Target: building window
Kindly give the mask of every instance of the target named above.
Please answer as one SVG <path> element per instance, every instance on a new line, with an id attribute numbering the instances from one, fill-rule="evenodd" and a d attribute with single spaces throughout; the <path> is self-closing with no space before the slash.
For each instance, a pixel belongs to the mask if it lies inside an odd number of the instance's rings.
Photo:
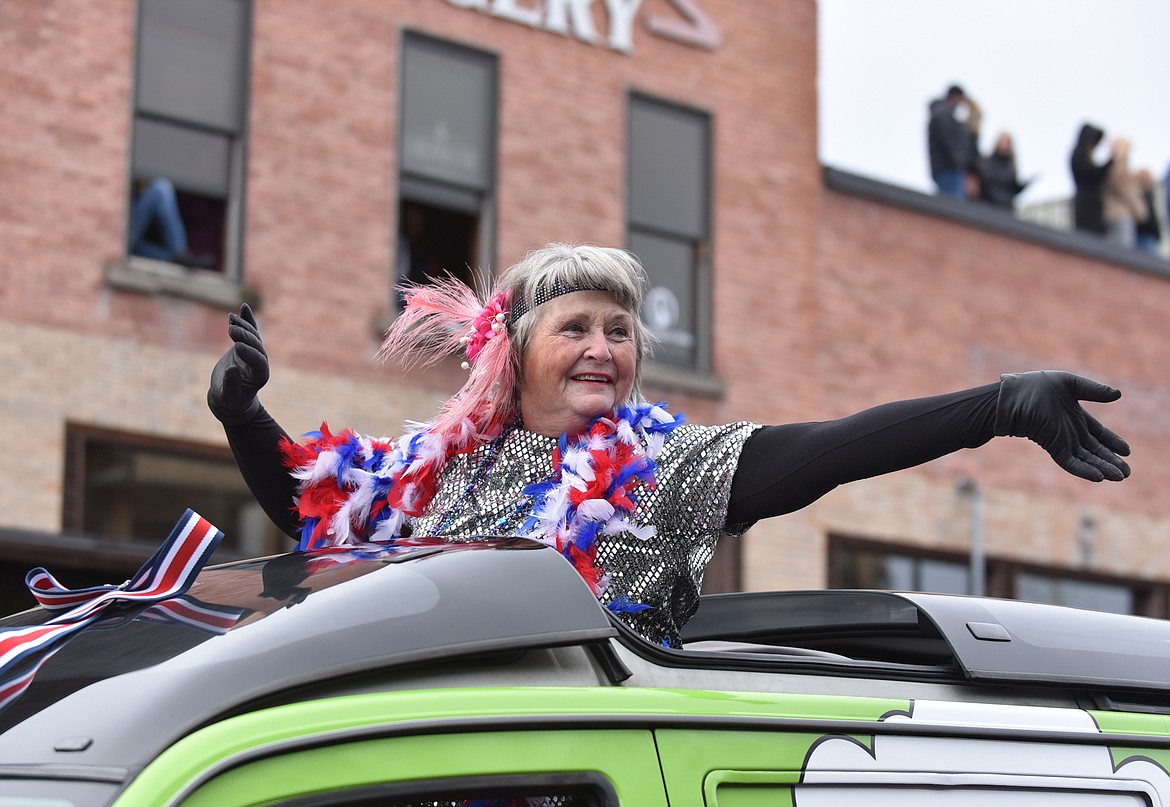
<path id="1" fill-rule="evenodd" d="M 1170 583 L 1119 579 L 1081 570 L 1053 568 L 990 557 L 986 559 L 985 575 L 988 596 L 1076 607 L 1093 610 L 1165 618 L 1170 616 Z M 968 559 L 960 553 L 947 553 L 860 539 L 831 536 L 829 543 L 829 588 L 864 588 L 963 594 L 969 593 Z"/>
<path id="2" fill-rule="evenodd" d="M 436 277 L 454 276 L 475 287 L 477 278 L 471 268 L 491 265 L 496 142 L 497 64 L 495 56 L 410 32 L 404 36 L 402 54 L 396 282 L 424 283 Z"/>
<path id="3" fill-rule="evenodd" d="M 710 119 L 707 114 L 638 94 L 630 94 L 628 124 L 628 246 L 642 260 L 650 280 L 644 315 L 649 330 L 660 340 L 654 358 L 663 364 L 704 373 L 710 370 L 710 248 Z"/>
<path id="4" fill-rule="evenodd" d="M 242 478 L 228 449 L 212 446 L 69 424 L 66 437 L 66 475 L 63 531 L 113 542 L 137 542 L 156 544 L 165 539 L 187 507 L 194 510 L 226 533 L 217 553 L 252 556 L 291 548 L 291 542 L 282 536 L 255 501 Z"/>
<path id="5" fill-rule="evenodd" d="M 1134 593 L 1129 586 L 1095 580 L 1080 579 L 1048 573 L 1020 570 L 1015 577 L 1016 597 L 1023 600 L 1069 606 L 1125 614 L 1134 613 Z"/>
<path id="6" fill-rule="evenodd" d="M 968 565 L 964 560 L 932 556 L 923 553 L 895 550 L 887 545 L 835 542 L 831 547 L 830 570 L 830 588 L 866 588 L 923 591 L 956 594 L 968 594 Z"/>
<path id="7" fill-rule="evenodd" d="M 147 259 L 217 272 L 231 279 L 237 276 L 243 191 L 244 133 L 247 103 L 250 0 L 139 0 L 136 79 L 127 230 L 127 253 L 145 269 Z M 148 188 L 149 208 L 137 203 Z M 176 210 L 166 197 L 172 189 Z"/>

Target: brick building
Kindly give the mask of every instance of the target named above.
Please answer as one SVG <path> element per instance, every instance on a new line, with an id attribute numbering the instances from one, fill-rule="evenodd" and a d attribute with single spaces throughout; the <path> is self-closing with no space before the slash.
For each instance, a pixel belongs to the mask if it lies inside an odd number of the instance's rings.
<path id="1" fill-rule="evenodd" d="M 559 239 L 629 246 L 644 259 L 654 285 L 650 322 L 663 341 L 646 386 L 696 422 L 821 420 L 886 401 L 989 383 L 1004 372 L 1055 366 L 1091 375 L 1126 391 L 1102 416 L 1134 444 L 1133 477 L 1123 485 L 1092 485 L 1068 476 L 1025 440 L 1000 440 L 903 473 L 844 486 L 799 513 L 756 525 L 741 542 L 727 542 L 708 580 L 713 587 L 917 586 L 1031 597 L 1167 616 L 1170 585 L 1170 500 L 1159 494 L 1170 475 L 1170 270 L 1156 258 L 1114 252 L 1096 241 L 844 174 L 817 163 L 816 0 L 340 0 L 13 0 L 0 6 L 0 274 L 0 425 L 9 441 L 0 473 L 0 589 L 6 607 L 26 602 L 13 583 L 31 565 L 46 564 L 68 584 L 119 580 L 149 554 L 185 506 L 194 506 L 229 533 L 223 556 L 286 548 L 251 502 L 204 401 L 209 370 L 227 345 L 225 314 L 246 300 L 256 304 L 275 372 L 263 400 L 291 433 L 329 423 L 392 435 L 404 419 L 424 419 L 461 381 L 457 361 L 424 373 L 377 366 L 371 358 L 395 307 L 400 234 L 410 234 L 414 270 L 503 268 L 534 246 Z M 174 179 L 194 249 L 212 256 L 213 269 L 194 269 L 131 255 L 126 240 L 135 181 L 161 173 Z M 971 556 L 985 558 L 984 583 L 967 581 Z"/>

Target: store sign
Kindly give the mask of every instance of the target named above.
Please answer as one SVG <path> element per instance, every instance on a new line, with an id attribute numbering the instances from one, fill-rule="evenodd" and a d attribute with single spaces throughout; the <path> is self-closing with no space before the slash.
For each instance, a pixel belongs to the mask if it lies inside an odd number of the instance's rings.
<path id="1" fill-rule="evenodd" d="M 603 0 L 608 28 L 603 40 L 595 25 L 594 10 L 597 0 L 446 0 L 450 5 L 482 12 L 493 16 L 576 38 L 585 42 L 624 52 L 632 52 L 634 44 L 634 25 L 644 0 Z M 652 13 L 643 15 L 645 28 L 654 34 L 690 45 L 710 49 L 717 48 L 721 41 L 721 32 L 718 26 L 699 5 L 700 0 L 668 0 L 677 14 Z"/>

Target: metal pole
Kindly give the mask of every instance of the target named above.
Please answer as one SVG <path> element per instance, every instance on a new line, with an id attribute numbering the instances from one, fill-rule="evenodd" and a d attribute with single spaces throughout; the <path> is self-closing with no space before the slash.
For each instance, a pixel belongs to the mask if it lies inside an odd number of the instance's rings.
<path id="1" fill-rule="evenodd" d="M 977 483 L 972 479 L 963 476 L 957 483 L 957 491 L 969 499 L 970 511 L 968 588 L 970 594 L 980 596 L 985 595 L 986 584 L 985 575 L 985 563 L 983 541 L 983 503 L 981 491 Z"/>

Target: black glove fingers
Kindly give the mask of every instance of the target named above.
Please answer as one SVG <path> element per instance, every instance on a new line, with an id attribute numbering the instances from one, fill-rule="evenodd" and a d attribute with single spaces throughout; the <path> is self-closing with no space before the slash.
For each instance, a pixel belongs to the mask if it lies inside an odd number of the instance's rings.
<path id="1" fill-rule="evenodd" d="M 262 386 L 267 380 L 269 373 L 269 364 L 266 354 L 261 350 L 257 350 L 253 347 L 243 342 L 236 342 L 232 349 L 244 367 L 236 367 L 242 371 L 245 367 L 255 379 L 257 387 Z"/>
<path id="2" fill-rule="evenodd" d="M 1086 413 L 1086 425 L 1090 434 L 1112 451 L 1121 456 L 1128 456 L 1131 452 L 1130 447 L 1124 439 L 1102 424 L 1093 416 Z"/>
<path id="3" fill-rule="evenodd" d="M 1099 471 L 1104 479 L 1111 481 L 1122 481 L 1126 475 L 1118 465 L 1110 459 L 1108 455 L 1102 455 L 1094 452 L 1091 448 L 1082 447 L 1077 450 L 1078 458 Z"/>
<path id="4" fill-rule="evenodd" d="M 234 345 L 246 348 L 250 351 L 265 357 L 268 357 L 263 343 L 258 336 L 249 332 L 236 329 L 229 327 L 229 336 L 232 337 Z"/>
<path id="5" fill-rule="evenodd" d="M 240 310 L 239 317 L 252 326 L 252 327 L 258 334 L 258 324 L 254 314 L 248 303 L 242 303 Z"/>
<path id="6" fill-rule="evenodd" d="M 238 343 L 246 344 L 255 350 L 266 355 L 266 351 L 262 340 L 257 331 L 253 328 L 244 324 L 236 324 L 243 322 L 236 318 L 236 322 L 229 322 L 228 333 L 233 342 Z"/>
<path id="7" fill-rule="evenodd" d="M 247 304 L 241 306 L 239 314 L 228 313 L 228 333 L 233 343 L 213 367 L 208 393 L 208 404 L 213 414 L 225 424 L 245 423 L 260 408 L 256 393 L 268 382 L 270 373 L 269 363 L 254 315 Z"/>
<path id="8" fill-rule="evenodd" d="M 252 323 L 250 323 L 233 313 L 228 315 L 229 327 L 229 334 L 235 338 L 235 334 L 247 335 L 251 338 L 258 341 L 260 340 L 259 329 Z"/>
<path id="9" fill-rule="evenodd" d="M 242 396 L 242 380 L 240 368 L 233 364 L 225 368 L 222 376 L 219 394 L 222 401 L 226 403 L 238 404 Z"/>
<path id="10" fill-rule="evenodd" d="M 1069 473 L 1092 482 L 1101 482 L 1105 477 L 1104 473 L 1094 465 L 1075 455 L 1070 454 L 1063 460 L 1058 460 L 1058 465 Z M 1078 453 L 1084 450 L 1079 448 Z"/>
<path id="11" fill-rule="evenodd" d="M 1075 455 L 1070 455 L 1066 461 L 1060 465 L 1066 470 L 1080 477 L 1093 482 L 1100 482 L 1105 480 L 1120 481 L 1124 478 L 1119 469 L 1084 448 L 1077 448 Z"/>
<path id="12" fill-rule="evenodd" d="M 1116 473 L 1111 473 L 1101 466 L 1107 478 L 1113 481 L 1119 481 L 1130 475 L 1130 469 L 1127 463 L 1111 449 L 1090 434 L 1085 437 L 1084 447 L 1091 455 L 1097 458 Z"/>

